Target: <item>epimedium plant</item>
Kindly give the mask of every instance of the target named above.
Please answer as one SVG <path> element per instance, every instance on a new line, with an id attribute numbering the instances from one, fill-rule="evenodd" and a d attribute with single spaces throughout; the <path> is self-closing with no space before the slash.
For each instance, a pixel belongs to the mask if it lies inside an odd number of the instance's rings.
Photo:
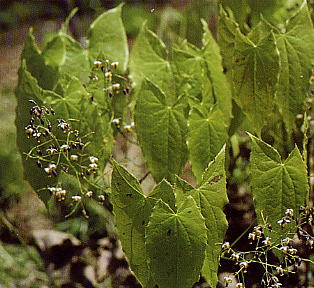
<path id="1" fill-rule="evenodd" d="M 18 146 L 23 155 L 24 175 L 53 215 L 63 218 L 82 212 L 87 217 L 97 214 L 105 216 L 97 220 L 106 222 L 106 229 L 118 235 L 132 271 L 143 287 L 192 287 L 202 274 L 212 288 L 216 286 L 221 247 L 228 225 L 223 209 L 228 202 L 226 185 L 227 181 L 228 150 L 234 134 L 243 129 L 247 130 L 251 139 L 250 180 L 258 223 L 265 226 L 265 220 L 273 229 L 263 229 L 263 235 L 277 247 L 288 233 L 294 232 L 298 224 L 283 217 L 287 211 L 294 211 L 293 217 L 298 217 L 299 207 L 308 203 L 309 191 L 306 153 L 308 118 L 300 125 L 294 120 L 303 111 L 303 105 L 309 94 L 314 37 L 312 24 L 306 1 L 282 22 L 282 17 L 261 17 L 250 26 L 236 21 L 227 0 L 219 9 L 218 44 L 209 29 L 206 21 L 200 20 L 203 30 L 201 47 L 196 47 L 182 38 L 170 49 L 144 24 L 129 54 L 127 39 L 121 17 L 121 5 L 100 15 L 89 27 L 86 50 L 66 32 L 69 19 L 58 33 L 40 50 L 36 45 L 30 30 L 22 55 L 16 94 L 17 100 L 16 121 Z M 118 132 L 128 140 L 140 146 L 149 171 L 157 184 L 150 193 L 144 193 L 140 183 L 133 175 L 111 157 L 114 139 Z M 196 181 L 194 186 L 182 178 L 182 172 L 188 160 Z M 112 166 L 112 177 L 110 182 L 105 175 L 109 161 Z M 279 219 L 286 219 L 286 225 L 277 224 Z M 294 140 L 303 128 L 301 139 Z M 313 240 L 311 235 L 307 235 L 307 241 Z M 257 15 L 252 6 L 252 15 Z"/>

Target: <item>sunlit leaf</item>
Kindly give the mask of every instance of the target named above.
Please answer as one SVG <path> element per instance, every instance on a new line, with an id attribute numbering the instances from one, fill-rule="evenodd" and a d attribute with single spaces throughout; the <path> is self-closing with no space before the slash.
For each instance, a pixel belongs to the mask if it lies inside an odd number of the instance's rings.
<path id="1" fill-rule="evenodd" d="M 184 97 L 179 98 L 175 104 L 170 104 L 164 93 L 151 82 L 148 80 L 144 80 L 137 102 L 135 109 L 135 120 L 136 130 L 145 159 L 154 178 L 158 182 L 165 178 L 169 180 L 173 180 L 175 174 L 180 174 L 187 157 L 186 138 L 186 129 L 185 110 L 187 105 Z"/>
<path id="2" fill-rule="evenodd" d="M 285 26 L 280 29 L 282 30 L 274 30 L 278 48 L 280 53 L 281 66 L 278 89 L 276 96 L 278 105 L 286 126 L 290 130 L 291 130 L 295 117 L 298 113 L 302 112 L 302 106 L 309 89 L 309 80 L 312 74 L 312 64 L 314 57 L 314 33 L 312 24 L 306 2 L 304 2 L 301 8 L 293 17 L 289 19 Z"/>
<path id="3" fill-rule="evenodd" d="M 211 160 L 212 161 L 227 140 L 227 132 L 224 121 L 224 114 L 220 110 L 216 108 L 209 110 L 201 105 L 199 105 L 192 108 L 189 115 L 188 126 L 189 130 L 188 137 L 189 159 L 192 165 L 192 170 L 198 181 L 200 183 L 203 172 L 206 168 Z"/>
<path id="4" fill-rule="evenodd" d="M 192 197 L 188 197 L 178 208 L 177 212 L 173 211 L 168 205 L 161 200 L 157 202 L 150 217 L 148 225 L 146 229 L 146 246 L 148 255 L 150 258 L 150 264 L 154 278 L 160 288 L 178 287 L 185 288 L 190 288 L 197 281 L 198 281 L 204 258 L 207 239 L 206 234 L 206 229 L 204 219 L 199 211 L 197 206 Z"/>
<path id="5" fill-rule="evenodd" d="M 127 66 L 128 60 L 128 45 L 126 35 L 122 21 L 121 17 L 121 13 L 122 5 L 117 6 L 117 7 L 107 11 L 99 16 L 91 25 L 88 33 L 89 49 L 89 53 L 95 61 L 98 56 L 101 52 L 105 56 L 111 61 L 115 61 L 119 62 L 120 70 L 121 72 L 125 72 Z"/>
<path id="6" fill-rule="evenodd" d="M 150 215 L 155 202 L 155 200 L 143 195 L 140 185 L 134 176 L 127 172 L 124 168 L 113 161 L 112 188 L 112 195 L 113 209 L 116 219 L 116 225 L 118 230 L 119 238 L 121 242 L 129 264 L 141 284 L 145 287 L 151 287 L 150 280 L 151 282 L 150 270 L 148 264 L 144 241 L 145 231 L 145 227 L 148 223 L 148 219 Z"/>
<path id="7" fill-rule="evenodd" d="M 130 78 L 135 88 L 139 89 L 144 78 L 148 79 L 156 85 L 166 94 L 169 99 L 174 102 L 176 99 L 174 78 L 168 58 L 168 53 L 164 44 L 157 36 L 144 25 L 143 26 L 132 48 L 129 65 L 130 73 Z"/>
<path id="8" fill-rule="evenodd" d="M 218 281 L 218 274 L 219 256 L 221 249 L 219 243 L 223 242 L 228 225 L 223 209 L 228 202 L 226 187 L 225 158 L 225 147 L 223 147 L 212 162 L 208 166 L 208 167 L 203 174 L 201 184 L 199 188 L 189 191 L 192 196 L 201 210 L 201 214 L 205 218 L 205 222 L 207 229 L 207 236 L 208 240 L 206 250 L 206 254 L 202 270 L 202 274 L 213 288 L 216 286 Z"/>
<path id="9" fill-rule="evenodd" d="M 222 59 L 220 53 L 220 49 L 218 45 L 212 36 L 211 32 L 209 31 L 207 22 L 203 20 L 202 21 L 204 33 L 203 36 L 203 53 L 208 69 L 208 76 L 211 80 L 213 88 L 213 97 L 217 107 L 223 114 L 223 120 L 228 127 L 232 114 L 232 101 L 231 103 L 232 96 L 230 87 L 226 77 L 224 73 L 223 74 Z"/>
<path id="10" fill-rule="evenodd" d="M 276 45 L 274 34 L 268 30 L 264 30 L 258 25 L 250 33 L 248 37 L 244 35 L 238 30 L 236 36 L 234 63 L 232 71 L 232 75 L 234 86 L 234 97 L 238 105 L 242 108 L 254 130 L 258 133 L 268 120 L 273 110 L 275 96 L 279 73 L 279 54 Z"/>
<path id="11" fill-rule="evenodd" d="M 273 148 L 261 140 L 251 135 L 252 143 L 252 150 L 250 158 L 250 167 L 252 191 L 257 215 L 259 223 L 263 224 L 265 219 L 272 226 L 274 232 L 271 234 L 274 241 L 279 239 L 280 235 L 285 233 L 277 222 L 285 215 L 286 209 L 293 209 L 297 216 L 300 206 L 304 204 L 308 195 L 309 188 L 308 184 L 306 167 L 301 155 L 297 147 L 292 151 L 286 160 L 282 160 L 278 152 Z"/>

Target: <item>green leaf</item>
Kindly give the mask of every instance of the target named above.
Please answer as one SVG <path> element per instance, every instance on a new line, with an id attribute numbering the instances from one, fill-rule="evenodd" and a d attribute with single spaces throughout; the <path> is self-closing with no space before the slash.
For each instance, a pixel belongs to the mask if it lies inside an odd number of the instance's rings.
<path id="1" fill-rule="evenodd" d="M 175 203 L 175 197 L 172 185 L 167 181 L 164 178 L 159 184 L 154 187 L 154 188 L 148 196 L 154 198 L 158 200 L 160 199 L 164 201 L 165 203 L 169 205 L 169 207 L 175 211 L 176 210 Z"/>
<path id="2" fill-rule="evenodd" d="M 187 6 L 183 12 L 184 19 L 185 21 L 185 25 L 184 29 L 186 30 L 185 35 L 186 33 L 186 39 L 191 43 L 199 47 L 201 46 L 202 42 L 202 24 L 200 19 L 204 19 L 209 22 L 211 18 L 215 14 L 214 9 L 214 3 L 210 0 L 196 0 L 190 2 Z"/>
<path id="3" fill-rule="evenodd" d="M 27 68 L 31 75 L 36 78 L 40 87 L 44 89 L 53 89 L 58 77 L 58 67 L 56 66 L 47 65 L 45 60 L 41 52 L 35 43 L 34 37 L 32 33 L 32 29 L 30 29 L 25 42 L 21 57 L 22 60 L 25 60 Z"/>
<path id="4" fill-rule="evenodd" d="M 109 159 L 111 155 L 113 143 L 113 133 L 111 125 L 111 116 L 107 113 L 102 111 L 97 104 L 92 104 L 87 102 L 85 105 L 82 105 L 82 112 L 81 114 L 83 119 L 80 123 L 80 127 L 81 131 L 89 135 L 85 140 L 90 143 L 87 147 L 87 151 L 93 155 L 96 155 L 105 165 L 105 161 Z"/>
<path id="5" fill-rule="evenodd" d="M 185 98 L 181 97 L 173 105 L 169 104 L 168 100 L 163 92 L 151 82 L 146 79 L 143 83 L 137 102 L 135 109 L 135 120 L 136 130 L 143 153 L 149 168 L 155 180 L 158 182 L 165 178 L 171 181 L 174 179 L 174 175 L 180 173 L 186 160 L 187 151 L 186 142 L 186 128 L 185 110 L 187 106 Z"/>
<path id="6" fill-rule="evenodd" d="M 127 39 L 123 24 L 121 17 L 122 4 L 115 8 L 107 11 L 99 16 L 91 25 L 88 33 L 89 49 L 89 54 L 95 61 L 100 53 L 106 56 L 110 60 L 119 62 L 120 70 L 121 72 L 125 72 L 127 67 L 128 59 L 128 46 Z"/>
<path id="7" fill-rule="evenodd" d="M 250 12 L 252 26 L 253 25 L 254 26 L 259 23 L 262 14 L 266 19 L 271 19 L 274 17 L 272 17 L 276 10 L 278 10 L 280 5 L 282 1 L 278 0 L 274 1 L 275 0 L 264 0 L 263 2 L 256 0 L 248 0 L 249 5 L 251 9 L 251 14 Z M 290 2 L 288 1 L 283 1 L 286 2 Z"/>
<path id="8" fill-rule="evenodd" d="M 143 26 L 133 46 L 130 57 L 129 70 L 130 68 L 130 78 L 132 81 L 133 85 L 136 89 L 140 89 L 142 81 L 146 78 L 153 82 L 157 86 L 174 102 L 176 98 L 174 80 L 170 64 L 168 60 L 168 53 L 164 44 L 157 36 L 144 25 Z"/>
<path id="9" fill-rule="evenodd" d="M 223 122 L 225 115 L 218 109 L 214 108 L 210 110 L 207 109 L 201 105 L 193 107 L 190 111 L 188 123 L 189 132 L 188 135 L 188 139 L 189 159 L 192 165 L 192 170 L 199 183 L 203 172 L 210 162 L 220 150 L 226 141 L 227 137 L 227 132 L 224 121 Z"/>
<path id="10" fill-rule="evenodd" d="M 113 209 L 116 219 L 116 224 L 118 231 L 119 237 L 130 266 L 140 283 L 145 287 L 152 287 L 153 285 L 149 284 L 151 280 L 150 271 L 147 261 L 144 239 L 145 233 L 145 227 L 148 223 L 148 219 L 150 215 L 155 202 L 155 200 L 143 195 L 140 185 L 136 179 L 121 166 L 114 161 L 112 161 L 113 165 L 112 182 L 112 192 L 111 197 L 113 205 Z"/>
<path id="11" fill-rule="evenodd" d="M 286 160 L 282 160 L 278 152 L 269 145 L 254 136 L 250 135 L 252 142 L 252 150 L 250 158 L 250 167 L 252 191 L 257 215 L 259 223 L 264 224 L 263 220 L 266 219 L 272 226 L 274 231 L 271 235 L 274 241 L 279 239 L 280 235 L 284 233 L 277 221 L 281 219 L 284 215 L 286 210 L 292 208 L 297 215 L 300 206 L 305 203 L 309 190 L 306 167 L 301 155 L 297 147 L 292 151 Z"/>
<path id="12" fill-rule="evenodd" d="M 225 145 L 220 151 L 215 158 L 209 165 L 203 175 L 201 186 L 197 189 L 189 191 L 200 208 L 202 216 L 204 217 L 207 230 L 207 236 L 208 240 L 206 250 L 206 255 L 202 270 L 202 274 L 207 280 L 211 287 L 216 287 L 218 280 L 218 275 L 219 255 L 221 249 L 219 243 L 223 242 L 228 225 L 223 209 L 228 202 L 226 187 L 225 160 Z"/>
<path id="13" fill-rule="evenodd" d="M 204 220 L 195 202 L 192 197 L 188 197 L 179 208 L 177 212 L 173 211 L 170 207 L 161 200 L 159 200 L 153 209 L 149 222 L 146 229 L 146 246 L 154 279 L 160 288 L 178 287 L 183 288 L 190 288 L 197 281 L 198 281 L 204 258 L 206 243 L 206 229 Z"/>
<path id="14" fill-rule="evenodd" d="M 178 176 L 176 176 L 175 187 L 175 195 L 176 203 L 180 203 L 184 202 L 187 197 L 191 195 L 191 191 L 195 189 L 192 185 L 183 179 L 182 179 Z"/>
<path id="15" fill-rule="evenodd" d="M 253 129 L 258 133 L 267 121 L 273 110 L 274 102 L 274 96 L 276 92 L 276 85 L 278 81 L 279 71 L 279 56 L 274 35 L 269 29 L 265 32 L 259 24 L 246 38 L 238 29 L 236 36 L 234 63 L 232 74 L 234 85 L 234 97 L 238 105 L 242 108 L 248 119 Z"/>
<path id="16" fill-rule="evenodd" d="M 221 6 L 219 11 L 218 34 L 217 36 L 220 49 L 221 49 L 221 53 L 223 60 L 223 64 L 227 69 L 227 75 L 230 74 L 231 70 L 233 66 L 233 59 L 235 47 L 235 42 L 237 31 L 239 28 L 238 24 L 230 17 L 228 15 L 226 11 Z"/>
<path id="17" fill-rule="evenodd" d="M 226 77 L 224 73 L 223 74 L 222 60 L 219 47 L 208 28 L 208 24 L 203 19 L 202 21 L 204 33 L 203 36 L 203 52 L 204 58 L 208 67 L 209 75 L 208 75 L 212 82 L 215 102 L 217 104 L 217 108 L 221 110 L 224 116 L 223 119 L 227 127 L 229 125 L 232 114 L 232 96 L 230 87 Z"/>
<path id="18" fill-rule="evenodd" d="M 248 0 L 223 0 L 222 3 L 222 7 L 224 7 L 224 9 L 229 9 L 232 14 L 241 27 L 241 28 L 245 27 L 246 29 L 246 22 L 247 18 L 250 8 L 248 5 Z"/>
<path id="19" fill-rule="evenodd" d="M 63 65 L 60 68 L 60 73 L 65 74 L 70 74 L 71 76 L 75 76 L 82 81 L 88 81 L 88 76 L 90 72 L 90 66 L 88 57 L 87 52 L 84 48 L 82 48 L 80 44 L 68 35 L 60 32 L 57 37 L 61 38 L 65 46 L 65 57 Z"/>
<path id="20" fill-rule="evenodd" d="M 63 41 L 61 37 L 57 36 L 56 36 L 50 40 L 46 45 L 42 52 L 42 55 L 44 59 L 46 65 L 49 65 L 53 67 L 57 67 L 63 65 L 65 61 L 65 54 L 66 54 L 64 41 Z"/>
<path id="21" fill-rule="evenodd" d="M 312 74 L 312 64 L 314 57 L 314 34 L 313 27 L 306 2 L 305 1 L 299 11 L 291 18 L 287 21 L 286 25 L 279 30 L 275 30 L 276 34 L 277 45 L 280 53 L 281 67 L 278 89 L 276 96 L 280 111 L 283 117 L 286 127 L 291 131 L 295 118 L 295 116 L 302 111 L 303 102 L 307 96 L 310 81 L 309 80 Z"/>
<path id="22" fill-rule="evenodd" d="M 204 60 L 199 50 L 191 51 L 187 51 L 178 49 L 174 49 L 172 55 L 173 53 L 173 60 L 172 65 L 177 85 L 177 91 L 178 95 L 184 94 L 193 99 L 198 99 L 198 101 L 201 101 L 203 97 L 203 90 L 205 90 L 205 85 L 211 85 L 210 80 L 207 76 L 207 71 Z M 212 103 L 214 102 L 211 95 L 206 95 L 207 99 Z M 211 89 L 209 90 L 209 94 L 211 94 Z M 192 49 L 186 48 L 190 50 Z"/>

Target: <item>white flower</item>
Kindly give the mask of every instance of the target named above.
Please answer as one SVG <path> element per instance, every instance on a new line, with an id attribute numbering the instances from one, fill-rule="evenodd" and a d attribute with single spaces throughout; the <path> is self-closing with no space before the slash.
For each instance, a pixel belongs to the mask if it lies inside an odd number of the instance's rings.
<path id="1" fill-rule="evenodd" d="M 73 161 L 77 161 L 78 159 L 78 155 L 70 155 L 70 160 Z"/>
<path id="2" fill-rule="evenodd" d="M 294 213 L 293 209 L 286 209 L 285 214 L 286 216 L 291 218 L 292 216 L 293 218 Z"/>
<path id="3" fill-rule="evenodd" d="M 292 222 L 288 219 L 284 218 L 279 220 L 278 219 L 277 224 L 279 224 L 282 228 L 285 227 L 288 223 Z"/>
<path id="4" fill-rule="evenodd" d="M 88 192 L 87 191 L 85 195 L 87 196 L 85 197 L 91 198 L 93 195 L 93 191 L 89 191 Z"/>
<path id="5" fill-rule="evenodd" d="M 282 238 L 282 243 L 283 247 L 285 245 L 287 245 L 293 241 L 291 238 L 287 237 L 283 239 Z"/>
<path id="6" fill-rule="evenodd" d="M 49 166 L 45 168 L 44 169 L 45 172 L 50 175 L 53 173 L 54 170 L 55 172 L 56 166 L 55 164 L 49 164 Z"/>
<path id="7" fill-rule="evenodd" d="M 132 130 L 132 126 L 130 125 L 125 125 L 124 128 L 126 131 L 131 131 Z"/>
<path id="8" fill-rule="evenodd" d="M 65 144 L 60 146 L 60 150 L 66 152 L 64 151 L 68 151 L 70 149 L 69 145 Z"/>
<path id="9" fill-rule="evenodd" d="M 271 244 L 270 240 L 272 239 L 270 237 L 266 237 L 265 240 L 262 241 L 262 243 L 266 246 L 270 246 Z"/>
<path id="10" fill-rule="evenodd" d="M 112 74 L 109 70 L 108 72 L 105 72 L 104 76 L 107 78 L 112 78 Z"/>
<path id="11" fill-rule="evenodd" d="M 297 251 L 298 250 L 294 248 L 290 248 L 288 251 L 290 254 L 295 255 L 296 255 Z"/>
<path id="12" fill-rule="evenodd" d="M 119 64 L 119 62 L 112 62 L 111 65 L 112 68 L 117 69 L 117 68 Z"/>
<path id="13" fill-rule="evenodd" d="M 222 244 L 222 248 L 223 250 L 230 249 L 230 247 L 231 247 L 229 242 L 226 242 Z"/>
<path id="14" fill-rule="evenodd" d="M 56 148 L 50 147 L 52 148 L 49 148 L 46 150 L 49 155 L 52 155 L 57 153 L 58 152 Z"/>
<path id="15" fill-rule="evenodd" d="M 232 278 L 227 276 L 223 276 L 225 277 L 223 278 L 225 283 L 227 284 L 232 283 Z"/>
<path id="16" fill-rule="evenodd" d="M 95 169 L 99 168 L 98 167 L 97 163 L 93 163 L 89 164 L 89 167 L 94 170 Z"/>
<path id="17" fill-rule="evenodd" d="M 75 195 L 77 196 L 73 196 L 71 197 L 74 202 L 79 202 L 81 200 L 81 196 Z"/>
<path id="18" fill-rule="evenodd" d="M 69 129 L 69 124 L 64 121 L 60 121 L 58 125 L 58 127 L 59 127 L 63 130 Z"/>
<path id="19" fill-rule="evenodd" d="M 253 231 L 253 233 L 249 233 L 248 239 L 256 240 L 254 239 L 256 239 L 256 235 Z"/>
<path id="20" fill-rule="evenodd" d="M 120 84 L 118 83 L 112 85 L 113 90 L 119 90 L 120 88 Z"/>
<path id="21" fill-rule="evenodd" d="M 89 159 L 92 164 L 97 164 L 99 159 L 97 157 L 91 156 L 90 155 Z"/>
<path id="22" fill-rule="evenodd" d="M 237 263 L 240 258 L 240 254 L 236 253 L 233 253 L 231 256 L 232 260 L 236 261 Z"/>
<path id="23" fill-rule="evenodd" d="M 94 61 L 94 63 L 93 63 L 96 68 L 99 68 L 101 66 L 102 62 L 100 61 L 96 61 L 98 60 Z"/>
<path id="24" fill-rule="evenodd" d="M 120 120 L 116 118 L 117 119 L 113 119 L 112 122 L 113 124 L 118 125 L 120 124 Z"/>
<path id="25" fill-rule="evenodd" d="M 247 261 L 243 261 L 242 263 L 241 261 L 239 265 L 241 269 L 247 269 L 247 268 L 249 264 Z"/>

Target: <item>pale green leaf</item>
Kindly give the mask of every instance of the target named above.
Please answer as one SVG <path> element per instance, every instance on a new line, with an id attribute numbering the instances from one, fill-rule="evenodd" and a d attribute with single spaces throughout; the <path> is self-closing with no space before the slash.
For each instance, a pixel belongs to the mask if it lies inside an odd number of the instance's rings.
<path id="1" fill-rule="evenodd" d="M 202 21 L 204 33 L 203 36 L 203 54 L 209 71 L 208 76 L 211 80 L 213 88 L 213 94 L 217 108 L 221 110 L 224 116 L 223 120 L 228 127 L 232 114 L 232 96 L 230 87 L 226 77 L 223 72 L 222 61 L 219 47 L 208 28 L 208 24 L 203 19 Z"/>
<path id="2" fill-rule="evenodd" d="M 122 20 L 121 15 L 122 5 L 120 5 L 115 8 L 107 11 L 100 15 L 91 25 L 88 33 L 89 49 L 89 54 L 95 61 L 99 54 L 102 54 L 107 57 L 111 61 L 115 61 L 119 62 L 120 70 L 121 72 L 125 72 L 127 67 L 128 59 L 128 46 L 127 39 Z"/>
<path id="3" fill-rule="evenodd" d="M 278 152 L 269 145 L 254 136 L 250 135 L 252 140 L 252 150 L 250 158 L 250 163 L 251 183 L 254 202 L 259 224 L 264 224 L 264 219 L 272 225 L 274 232 L 270 234 L 274 241 L 278 239 L 283 232 L 278 223 L 276 222 L 284 216 L 286 209 L 294 209 L 296 216 L 300 206 L 304 204 L 309 190 L 306 167 L 301 155 L 297 147 L 292 151 L 286 160 L 282 160 Z"/>
<path id="4" fill-rule="evenodd" d="M 21 59 L 25 60 L 27 69 L 33 77 L 35 77 L 40 87 L 44 89 L 53 89 L 56 83 L 58 78 L 59 68 L 56 66 L 47 65 L 45 60 L 41 52 L 37 46 L 34 37 L 32 33 L 32 29 L 30 29 L 25 41 L 24 47 L 22 52 Z"/>
<path id="5" fill-rule="evenodd" d="M 191 195 L 191 191 L 195 189 L 192 185 L 183 179 L 182 179 L 178 176 L 176 176 L 175 187 L 175 195 L 176 203 L 180 203 L 184 202 L 186 198 L 190 195 Z"/>
<path id="6" fill-rule="evenodd" d="M 65 56 L 66 52 L 65 48 L 65 44 L 61 37 L 57 36 L 56 36 L 50 40 L 46 45 L 42 52 L 42 55 L 46 65 L 54 66 L 57 67 L 63 65 L 65 61 Z"/>
<path id="7" fill-rule="evenodd" d="M 64 43 L 65 47 L 65 57 L 63 65 L 60 68 L 60 73 L 66 74 L 70 74 L 71 76 L 75 76 L 82 81 L 88 81 L 88 76 L 90 72 L 90 66 L 88 57 L 87 52 L 78 42 L 68 35 L 60 32 L 58 37 L 60 37 Z"/>
<path id="8" fill-rule="evenodd" d="M 279 54 L 277 49 L 274 34 L 268 30 L 264 32 L 258 24 L 255 29 L 251 31 L 248 37 L 244 35 L 238 30 L 236 36 L 234 63 L 232 71 L 232 75 L 234 86 L 234 97 L 238 105 L 240 106 L 250 122 L 252 128 L 258 133 L 268 120 L 273 110 L 276 90 L 276 85 L 278 81 L 279 71 Z"/>
<path id="9" fill-rule="evenodd" d="M 214 108 L 210 110 L 207 109 L 201 105 L 193 107 L 190 111 L 188 123 L 189 132 L 188 137 L 189 159 L 192 165 L 192 170 L 198 181 L 200 182 L 203 172 L 206 168 L 211 160 L 213 160 L 226 141 L 227 137 L 227 132 L 224 121 L 223 122 L 225 115 L 218 109 Z"/>
<path id="10" fill-rule="evenodd" d="M 111 125 L 111 118 L 109 114 L 103 111 L 96 105 L 86 102 L 82 107 L 81 115 L 81 120 L 79 123 L 80 130 L 82 133 L 89 134 L 89 136 L 85 138 L 85 141 L 90 143 L 89 144 L 86 149 L 86 151 L 93 155 L 96 155 L 101 161 L 100 166 L 105 165 L 105 161 L 108 160 L 111 155 L 113 143 L 113 133 Z"/>
<path id="11" fill-rule="evenodd" d="M 227 75 L 230 74 L 233 64 L 233 60 L 235 45 L 235 40 L 237 31 L 239 28 L 238 24 L 232 19 L 228 16 L 227 12 L 221 7 L 220 8 L 219 13 L 218 32 L 218 36 L 217 34 L 219 46 L 221 50 L 221 54 L 223 59 L 223 65 L 226 67 L 227 71 Z"/>
<path id="12" fill-rule="evenodd" d="M 135 109 L 135 120 L 136 130 L 143 153 L 149 169 L 153 175 L 154 179 L 158 182 L 165 178 L 169 180 L 173 180 L 175 174 L 180 174 L 187 157 L 186 136 L 186 128 L 185 110 L 187 106 L 185 98 L 181 97 L 172 105 L 168 103 L 168 100 L 161 90 L 148 80 L 145 79 L 141 88 L 141 92 L 138 96 L 137 103 Z"/>
<path id="13" fill-rule="evenodd" d="M 266 19 L 272 20 L 271 19 L 273 18 L 273 14 L 278 10 L 280 6 L 284 6 L 283 3 L 279 3 L 282 2 L 290 2 L 286 0 L 283 1 L 279 0 L 266 0 L 262 1 L 256 0 L 248 0 L 248 3 L 251 9 L 251 14 L 250 12 L 252 26 L 253 25 L 254 26 L 259 23 L 262 14 Z"/>
<path id="14" fill-rule="evenodd" d="M 159 184 L 154 187 L 154 188 L 148 196 L 154 198 L 158 200 L 160 199 L 164 201 L 165 203 L 169 205 L 171 209 L 176 210 L 175 203 L 175 197 L 172 185 L 167 181 L 164 178 Z"/>
<path id="15" fill-rule="evenodd" d="M 112 187 L 111 197 L 113 205 L 113 211 L 115 215 L 119 238 L 121 242 L 129 264 L 140 283 L 145 287 L 151 287 L 150 280 L 151 282 L 150 270 L 147 261 L 144 239 L 145 233 L 145 227 L 148 223 L 148 220 L 155 202 L 155 200 L 143 195 L 140 185 L 134 176 L 129 173 L 121 166 L 114 161 L 113 160 Z"/>
<path id="16" fill-rule="evenodd" d="M 78 42 L 68 35 L 60 31 L 50 42 L 48 42 L 42 53 L 46 65 L 55 66 L 59 68 L 59 74 L 69 74 L 78 78 L 83 81 L 87 81 L 90 70 L 90 66 L 88 57 L 87 52 Z"/>
<path id="17" fill-rule="evenodd" d="M 207 236 L 208 240 L 206 250 L 206 255 L 202 270 L 202 274 L 212 287 L 216 287 L 218 279 L 218 274 L 219 256 L 221 249 L 219 243 L 223 242 L 228 225 L 223 209 L 228 202 L 226 187 L 225 158 L 225 145 L 212 162 L 208 166 L 202 177 L 202 182 L 200 187 L 194 190 L 191 190 L 190 193 L 200 208 L 202 216 L 204 217 L 207 230 Z"/>
<path id="18" fill-rule="evenodd" d="M 174 49 L 172 53 L 173 60 L 172 65 L 176 81 L 177 89 L 179 95 L 186 94 L 190 98 L 194 99 L 198 99 L 198 101 L 201 101 L 203 97 L 202 93 L 205 85 L 212 85 L 205 82 L 211 82 L 207 76 L 207 71 L 204 59 L 203 59 L 199 50 L 191 51 L 188 49 L 189 51 Z M 207 95 L 207 99 L 211 99 L 211 103 L 213 103 L 212 95 Z"/>
<path id="19" fill-rule="evenodd" d="M 250 8 L 248 5 L 248 0 L 222 0 L 222 7 L 225 9 L 231 10 L 230 11 L 237 22 L 238 22 L 241 27 L 242 28 L 247 26 L 246 22 L 248 14 L 249 14 Z M 267 1 L 268 0 L 263 0 L 263 2 Z M 269 0 L 272 1 L 274 0 Z"/>
<path id="20" fill-rule="evenodd" d="M 153 32 L 148 29 L 144 24 L 132 48 L 129 65 L 130 72 L 129 76 L 133 83 L 133 85 L 136 89 L 140 89 L 142 81 L 146 78 L 153 82 L 156 85 L 174 102 L 176 98 L 174 78 L 172 72 L 170 64 L 168 60 L 168 53 L 164 44 Z"/>
<path id="21" fill-rule="evenodd" d="M 310 78 L 312 74 L 312 67 L 314 56 L 314 34 L 313 27 L 306 2 L 305 1 L 299 11 L 291 18 L 287 21 L 286 25 L 279 30 L 275 30 L 275 36 L 277 41 L 277 45 L 280 53 L 281 64 L 281 68 L 278 88 L 276 96 L 278 105 L 286 126 L 290 130 L 292 129 L 295 117 L 298 113 L 302 112 L 302 106 L 309 89 Z"/>
<path id="22" fill-rule="evenodd" d="M 198 281 L 204 258 L 207 239 L 206 234 L 206 229 L 204 220 L 195 202 L 192 197 L 188 197 L 179 208 L 177 212 L 173 211 L 170 207 L 161 200 L 159 200 L 153 209 L 146 231 L 146 246 L 148 255 L 150 259 L 150 264 L 154 278 L 160 288 L 178 287 L 183 288 L 188 288 L 192 287 L 194 283 Z"/>

